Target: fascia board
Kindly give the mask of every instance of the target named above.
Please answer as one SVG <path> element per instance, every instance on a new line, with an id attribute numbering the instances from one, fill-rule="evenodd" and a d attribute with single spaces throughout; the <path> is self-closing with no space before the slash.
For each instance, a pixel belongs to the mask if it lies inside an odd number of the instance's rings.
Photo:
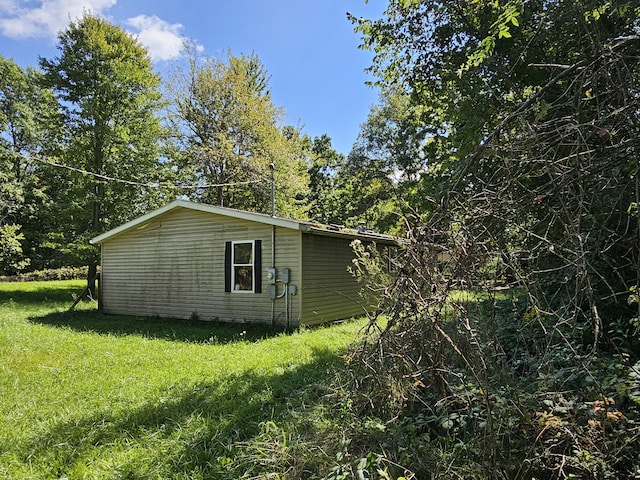
<path id="1" fill-rule="evenodd" d="M 233 209 L 211 205 L 201 204 L 184 200 L 176 200 L 158 209 L 148 213 L 95 237 L 90 240 L 90 244 L 100 244 L 111 238 L 134 228 L 157 217 L 161 216 L 177 208 L 183 208 L 226 216 L 260 223 L 273 225 L 289 229 L 298 230 L 302 230 L 303 223 L 292 220 L 279 218 L 261 214 Z"/>

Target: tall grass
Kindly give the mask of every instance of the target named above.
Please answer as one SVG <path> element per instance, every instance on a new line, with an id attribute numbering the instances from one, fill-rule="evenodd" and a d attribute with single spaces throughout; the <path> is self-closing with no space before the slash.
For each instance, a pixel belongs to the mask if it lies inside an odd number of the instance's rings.
<path id="1" fill-rule="evenodd" d="M 357 322 L 286 334 L 250 325 L 227 325 L 185 321 L 99 315 L 92 304 L 83 304 L 77 312 L 65 312 L 72 302 L 72 292 L 82 291 L 82 281 L 0 283 L 0 478 L 227 478 L 292 475 L 314 477 L 313 464 L 293 467 L 285 449 L 295 448 L 296 430 L 323 428 L 313 409 L 332 370 L 342 365 L 341 354 L 363 324 Z"/>

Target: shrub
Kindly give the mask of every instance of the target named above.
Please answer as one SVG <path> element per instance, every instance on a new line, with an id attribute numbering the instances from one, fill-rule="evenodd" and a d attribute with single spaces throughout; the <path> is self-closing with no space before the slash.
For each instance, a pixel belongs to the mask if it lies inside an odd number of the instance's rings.
<path id="1" fill-rule="evenodd" d="M 65 280 L 84 279 L 87 275 L 87 266 L 83 267 L 65 267 L 54 269 L 46 269 L 9 276 L 0 276 L 0 281 L 7 282 L 41 281 Z"/>

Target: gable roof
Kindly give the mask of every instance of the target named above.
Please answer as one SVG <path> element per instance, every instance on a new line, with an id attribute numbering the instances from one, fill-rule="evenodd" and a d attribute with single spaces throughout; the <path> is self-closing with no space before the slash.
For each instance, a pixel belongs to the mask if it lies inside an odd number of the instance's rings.
<path id="1" fill-rule="evenodd" d="M 276 217 L 264 214 L 218 206 L 198 203 L 184 200 L 176 200 L 164 206 L 95 237 L 90 240 L 90 244 L 101 244 L 112 238 L 130 230 L 143 225 L 148 222 L 169 212 L 179 209 L 188 209 L 266 224 L 313 234 L 350 238 L 359 238 L 387 243 L 395 243 L 395 238 L 391 236 L 368 231 L 364 232 L 333 225 L 325 225 Z"/>

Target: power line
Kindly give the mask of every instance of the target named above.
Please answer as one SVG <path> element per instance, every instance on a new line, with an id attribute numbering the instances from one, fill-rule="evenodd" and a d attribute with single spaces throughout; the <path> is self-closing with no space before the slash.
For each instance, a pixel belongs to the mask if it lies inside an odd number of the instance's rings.
<path id="1" fill-rule="evenodd" d="M 240 182 L 197 185 L 182 185 L 154 183 L 146 183 L 123 179 L 102 174 L 54 162 L 50 160 L 37 157 L 28 157 L 21 155 L 26 161 L 34 160 L 43 164 L 71 171 L 103 180 L 121 183 L 129 185 L 150 188 L 187 189 L 191 190 L 223 187 L 229 187 L 253 184 L 268 181 L 264 178 Z"/>

